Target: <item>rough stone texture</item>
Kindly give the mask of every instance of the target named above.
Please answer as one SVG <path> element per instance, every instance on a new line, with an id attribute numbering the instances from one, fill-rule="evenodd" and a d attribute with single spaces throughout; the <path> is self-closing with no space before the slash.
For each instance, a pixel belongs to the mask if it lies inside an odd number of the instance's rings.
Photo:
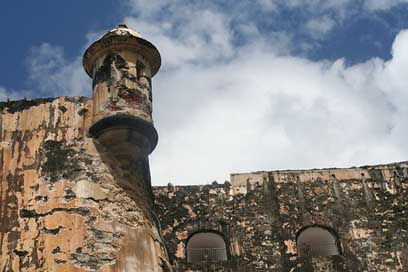
<path id="1" fill-rule="evenodd" d="M 160 66 L 160 56 L 158 51 L 152 44 L 140 37 L 138 33 L 130 29 L 125 25 L 119 25 L 118 27 L 107 33 L 100 39 L 94 42 L 85 52 L 83 62 L 85 70 L 93 79 L 92 97 L 93 103 L 93 114 L 92 125 L 89 129 L 89 133 L 123 164 L 129 161 L 144 160 L 154 149 L 157 144 L 158 136 L 153 124 L 152 115 L 152 99 L 151 78 Z"/>
<path id="2" fill-rule="evenodd" d="M 408 220 L 407 216 L 408 162 L 359 168 L 261 172 L 231 175 L 231 183 L 196 186 L 178 186 L 154 187 L 151 191 L 148 161 L 143 160 L 124 165 L 119 162 L 102 146 L 87 133 L 92 121 L 92 101 L 85 98 L 59 98 L 0 103 L 0 129 L 1 133 L 0 156 L 0 271 L 172 271 L 167 259 L 166 246 L 174 271 L 408 271 Z M 296 237 L 301 228 L 312 225 L 326 226 L 333 229 L 338 236 L 342 252 L 341 256 L 319 257 L 297 257 Z M 191 235 L 202 230 L 216 231 L 225 238 L 228 249 L 228 260 L 224 262 L 209 262 L 197 264 L 186 263 L 186 242 Z M 158 218 L 154 213 L 153 191 L 156 199 Z"/>
<path id="3" fill-rule="evenodd" d="M 166 250 L 163 244 L 156 216 L 153 211 L 153 198 L 151 190 L 148 160 L 135 161 L 125 167 L 120 163 L 102 146 L 88 135 L 88 130 L 92 122 L 92 101 L 85 98 L 59 98 L 0 103 L 0 132 L 0 271 L 168 271 Z"/>
<path id="4" fill-rule="evenodd" d="M 152 122 L 152 97 L 150 85 L 151 79 L 151 74 L 149 64 L 143 61 L 144 58 L 135 53 L 126 51 L 118 51 L 114 53 L 109 53 L 100 57 L 99 61 L 96 63 L 94 80 L 93 82 L 94 88 L 93 95 L 94 105 L 98 105 L 94 110 L 94 122 L 113 115 L 124 114 L 140 118 L 147 122 Z"/>
<path id="5" fill-rule="evenodd" d="M 394 164 L 344 169 L 316 169 L 310 170 L 261 172 L 231 175 L 231 183 L 199 186 L 179 186 L 157 187 L 153 189 L 156 196 L 158 214 L 171 261 L 176 271 L 408 271 L 408 198 L 408 162 Z M 186 242 L 193 233 L 205 230 L 213 230 L 224 236 L 229 250 L 229 258 L 227 262 L 217 263 L 190 264 L 186 262 Z M 317 257 L 297 257 L 296 236 L 302 228 L 313 225 L 324 226 L 333 230 L 338 236 L 342 252 L 341 256 Z"/>
<path id="6" fill-rule="evenodd" d="M 231 175 L 231 183 L 180 187 L 170 186 L 151 189 L 148 156 L 157 145 L 157 133 L 153 125 L 151 78 L 159 71 L 161 60 L 158 50 L 138 33 L 120 24 L 91 45 L 84 54 L 83 62 L 85 70 L 93 79 L 92 101 L 85 98 L 56 98 L 0 102 L 0 272 L 19 271 L 147 271 L 312 271 L 408 271 L 408 220 L 407 216 L 408 162 L 359 168 L 261 172 Z M 186 261 L 186 242 L 197 232 L 214 232 L 222 236 L 227 247 L 227 261 L 192 263 Z M 314 231 L 324 228 L 326 232 L 337 256 L 311 258 L 303 244 L 302 257 L 298 257 L 297 238 L 300 232 L 312 226 Z M 158 206 L 153 205 L 155 193 Z"/>

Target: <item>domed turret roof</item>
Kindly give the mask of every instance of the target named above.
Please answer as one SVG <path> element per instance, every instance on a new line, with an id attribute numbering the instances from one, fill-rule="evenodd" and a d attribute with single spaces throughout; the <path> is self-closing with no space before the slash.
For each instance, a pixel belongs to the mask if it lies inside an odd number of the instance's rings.
<path id="1" fill-rule="evenodd" d="M 104 34 L 103 36 L 88 47 L 83 56 L 83 65 L 85 70 L 91 78 L 92 77 L 94 64 L 97 58 L 108 51 L 125 49 L 137 51 L 141 55 L 147 59 L 151 67 L 152 75 L 153 76 L 157 73 L 161 65 L 161 60 L 160 53 L 154 45 L 142 37 L 140 33 L 129 28 L 124 24 L 119 24 L 117 27 Z"/>
<path id="2" fill-rule="evenodd" d="M 132 36 L 143 39 L 142 35 L 138 32 L 132 29 L 128 28 L 129 27 L 125 24 L 119 24 L 118 26 L 106 33 L 102 36 L 102 38 L 107 37 L 114 35 L 123 36 Z"/>

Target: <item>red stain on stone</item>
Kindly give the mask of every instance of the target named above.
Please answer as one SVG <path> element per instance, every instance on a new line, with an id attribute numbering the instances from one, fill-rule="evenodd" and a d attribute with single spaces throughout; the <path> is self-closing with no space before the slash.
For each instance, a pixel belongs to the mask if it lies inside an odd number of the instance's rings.
<path id="1" fill-rule="evenodd" d="M 126 101 L 131 105 L 135 105 L 142 104 L 143 102 L 143 97 L 141 93 L 135 89 L 130 89 L 128 90 L 120 90 L 118 94 L 118 96 L 122 98 Z"/>

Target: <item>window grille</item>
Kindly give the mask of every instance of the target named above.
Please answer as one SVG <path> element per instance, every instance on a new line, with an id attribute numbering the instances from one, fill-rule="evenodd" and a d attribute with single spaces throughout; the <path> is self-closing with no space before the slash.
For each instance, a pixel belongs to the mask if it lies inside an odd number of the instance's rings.
<path id="1" fill-rule="evenodd" d="M 201 262 L 212 261 L 223 261 L 227 260 L 227 249 L 226 244 L 222 236 L 218 234 L 211 232 L 199 232 L 190 237 L 187 244 L 187 261 L 195 263 Z"/>
<path id="2" fill-rule="evenodd" d="M 325 256 L 340 255 L 339 242 L 336 236 L 326 228 L 316 226 L 312 226 L 305 229 L 298 235 L 297 242 L 298 252 L 298 256 L 305 257 L 305 256 L 310 257 Z"/>

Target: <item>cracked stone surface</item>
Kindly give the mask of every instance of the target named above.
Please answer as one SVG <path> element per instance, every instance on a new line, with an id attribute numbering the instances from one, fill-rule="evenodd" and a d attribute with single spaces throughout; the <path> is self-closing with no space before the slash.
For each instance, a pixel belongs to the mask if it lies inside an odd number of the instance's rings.
<path id="1" fill-rule="evenodd" d="M 172 271 L 319 271 L 408 271 L 408 162 L 343 169 L 322 169 L 287 171 L 269 171 L 231 175 L 231 183 L 206 185 L 151 187 L 147 160 L 136 161 L 123 165 L 87 133 L 92 121 L 92 101 L 82 97 L 71 98 L 63 97 L 54 99 L 25 100 L 0 103 L 0 271 Z M 326 226 L 336 231 L 341 247 L 342 255 L 314 258 L 297 256 L 296 235 L 304 226 Z M 213 230 L 225 237 L 228 249 L 227 262 L 193 264 L 186 262 L 186 243 L 191 235 L 200 230 Z"/>
<path id="2" fill-rule="evenodd" d="M 385 165 L 358 167 L 346 169 L 324 169 L 260 172 L 231 175 L 231 183 L 194 186 L 162 186 L 153 188 L 156 197 L 157 209 L 170 259 L 176 271 L 298 271 L 316 271 L 320 272 L 333 271 L 347 272 L 352 271 L 408 271 L 408 161 Z M 328 227 L 336 232 L 342 252 L 341 256 L 315 257 L 297 257 L 296 236 L 302 228 L 315 225 Z M 229 257 L 226 262 L 210 262 L 195 264 L 186 262 L 187 241 L 192 234 L 204 230 L 212 230 L 223 236 L 226 241 Z"/>
<path id="3" fill-rule="evenodd" d="M 124 167 L 99 144 L 87 134 L 92 121 L 92 101 L 82 97 L 70 98 L 62 97 L 54 99 L 25 100 L 0 103 L 0 142 L 0 271 L 163 271 L 167 271 L 167 257 L 154 210 L 148 166 L 148 160 L 134 161 Z"/>

